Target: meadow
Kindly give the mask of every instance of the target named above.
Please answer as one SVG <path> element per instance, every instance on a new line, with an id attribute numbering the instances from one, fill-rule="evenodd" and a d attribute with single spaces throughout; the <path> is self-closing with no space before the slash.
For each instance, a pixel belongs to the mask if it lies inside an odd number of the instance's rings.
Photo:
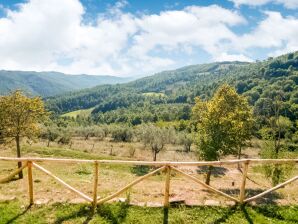
<path id="1" fill-rule="evenodd" d="M 87 140 L 81 138 L 74 138 L 71 147 L 54 143 L 48 148 L 46 142 L 41 141 L 30 144 L 23 142 L 23 157 L 43 157 L 66 158 L 124 160 L 141 160 L 150 161 L 152 156 L 150 150 L 146 150 L 143 144 L 136 142 L 114 142 L 110 139 L 99 141 L 93 137 Z M 171 179 L 170 202 L 178 201 L 185 205 L 190 206 L 198 205 L 233 206 L 235 203 L 206 190 L 202 187 L 172 171 Z M 101 164 L 99 170 L 99 179 L 98 194 L 103 197 L 113 193 L 138 177 L 149 172 L 153 168 L 146 166 L 136 166 Z M 160 173 L 140 183 L 113 201 L 124 201 L 129 197 L 130 204 L 138 206 L 161 207 L 164 195 L 164 175 Z M 53 179 L 37 170 L 33 170 L 34 186 L 34 196 L 36 204 L 70 203 L 82 203 L 83 201 L 58 183 Z M 92 191 L 93 168 L 91 164 L 64 164 L 49 162 L 38 163 L 73 186 L 85 193 L 91 195 Z M 211 185 L 233 196 L 238 197 L 242 174 L 236 165 L 215 166 L 211 179 Z M 254 205 L 265 204 L 292 205 L 297 203 L 298 193 L 294 183 L 251 203 Z M 271 187 L 270 179 L 266 178 L 263 169 L 260 165 L 253 165 L 248 169 L 247 196 L 252 196 Z M 0 185 L 0 201 L 16 199 L 26 202 L 28 199 L 27 178 L 20 180 L 13 181 Z M 196 161 L 196 155 L 193 147 L 190 153 L 184 152 L 182 146 L 169 145 L 158 156 L 158 161 Z M 253 140 L 251 146 L 243 151 L 242 158 L 258 158 L 260 140 Z M 206 168 L 190 167 L 184 166 L 182 170 L 204 181 L 206 173 Z M 0 164 L 0 176 L 4 177 L 14 170 L 17 165 L 13 162 L 2 162 Z M 0 156 L 14 157 L 14 147 L 1 148 Z M 288 178 L 297 175 L 297 167 L 292 167 Z M 235 156 L 228 156 L 222 160 L 235 159 Z M 293 156 L 297 156 L 297 152 L 292 152 Z"/>

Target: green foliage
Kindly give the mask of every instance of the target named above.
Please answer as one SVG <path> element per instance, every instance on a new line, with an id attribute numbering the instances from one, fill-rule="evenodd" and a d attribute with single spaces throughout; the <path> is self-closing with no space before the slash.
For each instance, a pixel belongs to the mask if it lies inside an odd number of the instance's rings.
<path id="1" fill-rule="evenodd" d="M 285 181 L 288 177 L 290 177 L 294 167 L 293 165 L 285 164 L 279 165 L 275 165 L 269 164 L 271 165 L 264 165 L 263 168 L 265 174 L 267 178 L 271 178 L 272 185 L 275 186 L 280 183 Z M 262 149 L 260 154 L 261 158 L 268 159 L 287 159 L 292 158 L 292 157 L 288 150 L 287 145 L 284 144 L 281 148 L 280 148 L 278 153 L 276 153 L 274 142 L 275 141 L 269 140 L 264 140 L 261 146 L 261 150 Z"/>
<path id="2" fill-rule="evenodd" d="M 261 149 L 261 158 L 272 159 L 290 158 L 290 154 L 286 142 L 289 139 L 292 126 L 292 122 L 287 118 L 279 115 L 279 106 L 282 105 L 275 101 L 274 103 L 275 111 L 275 116 L 269 117 L 267 120 L 267 125 L 263 127 L 260 131 L 263 141 Z M 267 165 L 263 166 L 266 176 L 272 180 L 272 185 L 274 186 L 285 180 L 290 174 L 294 166 L 285 164 L 287 165 Z"/>
<path id="3" fill-rule="evenodd" d="M 41 130 L 41 132 L 39 136 L 42 139 L 44 139 L 48 141 L 48 147 L 50 146 L 50 142 L 54 142 L 61 134 L 57 126 L 53 124 L 49 126 L 43 126 Z"/>
<path id="4" fill-rule="evenodd" d="M 135 126 L 144 123 L 148 123 L 162 121 L 167 121 L 184 120 L 189 119 L 191 109 L 190 105 L 184 104 L 162 104 L 152 105 L 145 101 L 143 106 L 132 106 L 125 108 L 120 108 L 103 113 L 101 112 L 97 114 L 93 114 L 93 118 L 94 122 L 102 124 L 120 123 L 124 123 L 129 124 Z M 141 101 L 139 104 L 143 104 Z"/>
<path id="5" fill-rule="evenodd" d="M 175 141 L 175 130 L 172 128 L 163 128 L 157 127 L 152 124 L 145 124 L 147 125 L 143 125 L 139 126 L 137 131 L 139 140 L 146 146 L 149 146 L 152 152 L 153 157 L 153 161 L 156 161 L 157 157 L 157 155 L 160 151 L 164 150 L 166 144 L 169 143 L 174 143 Z"/>
<path id="6" fill-rule="evenodd" d="M 123 142 L 128 142 L 132 141 L 133 135 L 133 131 L 129 126 L 119 125 L 113 125 L 115 126 L 111 126 L 111 131 L 110 129 L 111 135 L 111 136 L 114 140 L 114 141 L 118 142 L 122 141 Z"/>
<path id="7" fill-rule="evenodd" d="M 184 120 L 189 120 L 192 104 L 193 106 L 195 97 L 200 97 L 203 101 L 208 100 L 213 96 L 216 89 L 224 83 L 228 84 L 235 87 L 238 93 L 242 94 L 247 97 L 250 105 L 254 106 L 254 113 L 258 118 L 258 124 L 255 128 L 259 128 L 264 122 L 262 116 L 274 113 L 272 109 L 267 107 L 276 95 L 281 95 L 283 106 L 280 115 L 287 117 L 292 121 L 298 120 L 298 77 L 297 52 L 255 63 L 224 62 L 189 66 L 172 71 L 163 72 L 125 84 L 115 85 L 105 85 L 82 91 L 69 93 L 58 97 L 47 99 L 47 107 L 58 113 L 63 113 L 82 109 L 95 108 L 92 112 L 91 119 L 83 118 L 79 116 L 74 120 L 80 124 L 95 123 L 105 124 L 118 123 L 125 123 L 131 125 L 138 125 L 143 123 Z"/>
<path id="8" fill-rule="evenodd" d="M 57 142 L 60 144 L 65 145 L 66 145 L 70 144 L 71 140 L 71 136 L 70 133 L 65 132 L 67 133 L 62 133 L 62 136 L 60 136 Z"/>
<path id="9" fill-rule="evenodd" d="M 197 139 L 197 144 L 199 148 L 199 158 L 206 160 L 219 160 L 222 155 L 232 154 L 237 152 L 237 151 L 245 142 L 245 141 L 250 139 L 253 125 L 252 112 L 245 98 L 236 93 L 235 89 L 227 85 L 222 85 L 217 91 L 214 96 L 210 101 L 204 102 L 197 98 L 195 106 L 193 108 L 193 119 L 196 124 L 196 128 L 198 132 Z"/>
<path id="10" fill-rule="evenodd" d="M 79 175 L 88 175 L 92 174 L 92 169 L 89 165 L 89 164 L 80 163 L 79 165 L 78 163 L 78 167 L 75 172 L 75 173 Z"/>
<path id="11" fill-rule="evenodd" d="M 26 137 L 31 138 L 36 136 L 40 130 L 39 126 L 39 122 L 40 122 L 47 117 L 48 113 L 45 111 L 43 102 L 40 97 L 30 98 L 25 96 L 21 91 L 17 90 L 10 95 L 0 97 L 0 128 L 1 132 L 4 137 Z"/>
<path id="12" fill-rule="evenodd" d="M 74 133 L 74 135 L 79 136 L 83 136 L 87 141 L 89 138 L 90 137 L 95 137 L 100 140 L 103 140 L 106 135 L 105 130 L 99 126 L 93 125 L 91 126 L 83 126 L 73 127 L 72 129 Z"/>
<path id="13" fill-rule="evenodd" d="M 136 165 L 132 167 L 131 168 L 131 173 L 132 173 L 138 176 L 142 176 L 150 172 L 151 169 L 150 166 L 142 165 Z"/>
<path id="14" fill-rule="evenodd" d="M 183 145 L 185 153 L 186 152 L 190 152 L 191 146 L 193 143 L 193 136 L 191 134 L 184 131 L 185 132 L 179 132 L 179 134 L 177 136 L 177 143 L 181 145 Z"/>

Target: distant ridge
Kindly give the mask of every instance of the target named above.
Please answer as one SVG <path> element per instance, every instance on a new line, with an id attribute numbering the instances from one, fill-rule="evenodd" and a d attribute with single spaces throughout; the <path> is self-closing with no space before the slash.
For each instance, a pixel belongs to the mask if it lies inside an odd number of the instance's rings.
<path id="1" fill-rule="evenodd" d="M 68 75 L 63 73 L 55 72 L 45 72 L 23 71 L 14 71 L 0 70 L 0 95 L 4 95 L 16 89 L 20 89 L 31 95 L 38 95 L 44 97 L 52 96 L 72 91 L 86 88 L 90 88 L 98 85 L 109 84 L 113 84 L 124 83 L 132 80 L 132 78 L 124 78 L 113 76 L 107 76 L 79 75 Z"/>
<path id="2" fill-rule="evenodd" d="M 59 114 L 80 110 L 92 109 L 91 115 L 97 119 L 101 119 L 105 122 L 119 122 L 127 120 L 145 120 L 150 117 L 154 120 L 153 112 L 162 116 L 163 111 L 171 111 L 172 114 L 180 108 L 181 114 L 183 114 L 183 108 L 186 104 L 190 108 L 194 103 L 194 99 L 198 96 L 204 100 L 210 98 L 218 87 L 224 83 L 228 84 L 235 87 L 238 93 L 245 95 L 248 99 L 251 105 L 262 105 L 264 98 L 270 97 L 270 93 L 278 91 L 283 92 L 286 102 L 291 106 L 286 116 L 291 116 L 291 119 L 298 118 L 298 51 L 252 63 L 235 61 L 233 62 L 217 62 L 206 64 L 193 65 L 180 68 L 175 70 L 165 71 L 126 83 L 117 85 L 103 85 L 83 90 L 71 92 L 63 95 L 46 99 L 46 104 L 49 109 Z"/>

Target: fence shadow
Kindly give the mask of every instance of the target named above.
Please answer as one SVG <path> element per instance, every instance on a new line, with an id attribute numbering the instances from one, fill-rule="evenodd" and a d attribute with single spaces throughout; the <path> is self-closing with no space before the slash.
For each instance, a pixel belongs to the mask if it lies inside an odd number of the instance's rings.
<path id="1" fill-rule="evenodd" d="M 86 218 L 83 222 L 83 224 L 88 224 L 92 219 L 93 218 L 91 213 L 89 209 L 88 212 L 85 207 L 85 206 L 81 207 L 80 206 L 79 210 L 76 210 L 71 213 L 64 216 L 59 217 L 58 219 L 54 221 L 54 224 L 61 224 L 75 218 L 82 217 Z"/>
<path id="2" fill-rule="evenodd" d="M 265 195 L 260 198 L 253 200 L 258 204 L 263 204 L 268 203 L 273 204 L 277 204 L 276 200 L 284 198 L 282 196 L 282 195 L 277 192 L 273 191 Z M 246 188 L 245 191 L 246 198 L 252 197 L 265 191 L 267 189 L 256 189 Z M 233 188 L 229 189 L 226 189 L 228 188 L 222 189 L 218 189 L 230 195 L 239 195 L 240 191 L 241 190 Z"/>
<path id="3" fill-rule="evenodd" d="M 233 215 L 237 210 L 237 206 L 233 206 L 231 207 L 226 211 L 221 213 L 223 213 L 223 215 L 222 216 L 213 222 L 211 223 L 215 224 L 218 224 L 223 223 L 229 219 L 229 217 Z"/>
<path id="4" fill-rule="evenodd" d="M 107 205 L 103 204 L 97 207 L 97 210 L 95 215 L 97 215 L 103 218 L 103 219 L 109 223 L 115 224 L 119 224 L 124 222 L 128 213 L 129 205 L 126 203 L 118 202 L 120 203 L 113 204 L 109 204 Z M 80 206 L 79 208 L 71 212 L 71 213 L 60 216 L 57 220 L 54 221 L 55 224 L 61 224 L 76 218 L 84 218 L 83 224 L 87 224 L 91 221 L 92 221 L 94 217 L 90 209 L 86 209 L 86 206 Z"/>
<path id="5" fill-rule="evenodd" d="M 100 216 L 104 218 L 111 223 L 116 224 L 120 224 L 124 222 L 128 213 L 128 210 L 130 205 L 127 203 L 120 202 L 113 205 L 107 205 L 103 204 L 98 207 L 97 210 L 97 214 Z"/>
<path id="6" fill-rule="evenodd" d="M 14 217 L 7 221 L 6 224 L 10 224 L 15 222 L 13 221 L 15 221 L 19 218 L 24 215 L 29 211 L 32 206 L 30 205 L 28 206 L 27 206 L 25 210 L 22 212 L 18 214 Z"/>
<path id="7" fill-rule="evenodd" d="M 211 172 L 211 174 L 213 177 L 217 177 L 224 176 L 228 170 L 227 168 L 214 166 Z M 202 166 L 197 168 L 197 173 L 200 174 L 206 174 L 208 172 L 209 166 Z"/>

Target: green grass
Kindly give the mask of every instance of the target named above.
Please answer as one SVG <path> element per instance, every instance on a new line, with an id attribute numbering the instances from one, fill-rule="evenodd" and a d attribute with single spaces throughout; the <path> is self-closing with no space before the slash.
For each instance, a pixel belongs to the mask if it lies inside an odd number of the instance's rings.
<path id="1" fill-rule="evenodd" d="M 130 206 L 124 203 L 105 204 L 98 208 L 96 213 L 92 218 L 90 215 L 90 209 L 89 205 L 83 204 L 57 204 L 38 206 L 33 206 L 29 208 L 22 206 L 20 202 L 16 201 L 4 202 L 0 203 L 0 224 L 9 223 L 86 223 L 111 223 L 115 224 L 120 223 L 143 223 L 158 224 L 163 222 L 164 216 L 163 208 L 154 208 Z M 209 207 L 205 206 L 189 207 L 182 206 L 175 208 L 170 208 L 168 216 L 168 222 L 177 224 L 200 223 L 229 223 L 233 224 L 250 223 L 298 223 L 298 206 L 283 206 L 268 205 L 264 206 L 254 207 L 249 206 L 243 207 Z"/>
<path id="2" fill-rule="evenodd" d="M 79 115 L 85 117 L 89 117 L 87 116 L 91 115 L 91 113 L 94 108 L 94 107 L 87 109 L 83 109 L 70 112 L 66 113 L 60 116 L 63 117 L 71 117 L 76 118 L 78 114 Z"/>
<path id="3" fill-rule="evenodd" d="M 31 146 L 23 146 L 22 150 L 24 154 L 34 153 L 41 157 L 47 157 L 64 158 L 83 159 L 99 159 L 97 160 L 104 159 L 113 159 L 113 157 L 109 156 L 103 156 L 96 154 L 94 154 L 77 150 L 64 148 L 49 147 Z"/>
<path id="4" fill-rule="evenodd" d="M 153 97 L 165 97 L 167 96 L 163 93 L 153 92 L 146 92 L 148 93 L 143 93 L 144 96 Z"/>
<path id="5" fill-rule="evenodd" d="M 85 152 L 77 150 L 64 148 L 49 147 L 31 146 L 24 146 L 22 147 L 23 157 L 26 157 L 26 154 L 30 154 L 30 155 L 34 154 L 36 157 L 40 157 L 44 158 L 48 157 L 61 158 L 77 159 L 98 160 L 124 160 L 128 158 L 122 157 L 115 157 L 106 155 L 102 155 L 94 154 L 89 152 Z M 130 172 L 130 166 L 119 164 L 115 164 L 111 165 L 109 164 L 105 164 L 101 166 L 106 169 L 111 169 L 120 171 L 121 173 Z M 91 164 L 88 166 L 92 166 Z"/>

